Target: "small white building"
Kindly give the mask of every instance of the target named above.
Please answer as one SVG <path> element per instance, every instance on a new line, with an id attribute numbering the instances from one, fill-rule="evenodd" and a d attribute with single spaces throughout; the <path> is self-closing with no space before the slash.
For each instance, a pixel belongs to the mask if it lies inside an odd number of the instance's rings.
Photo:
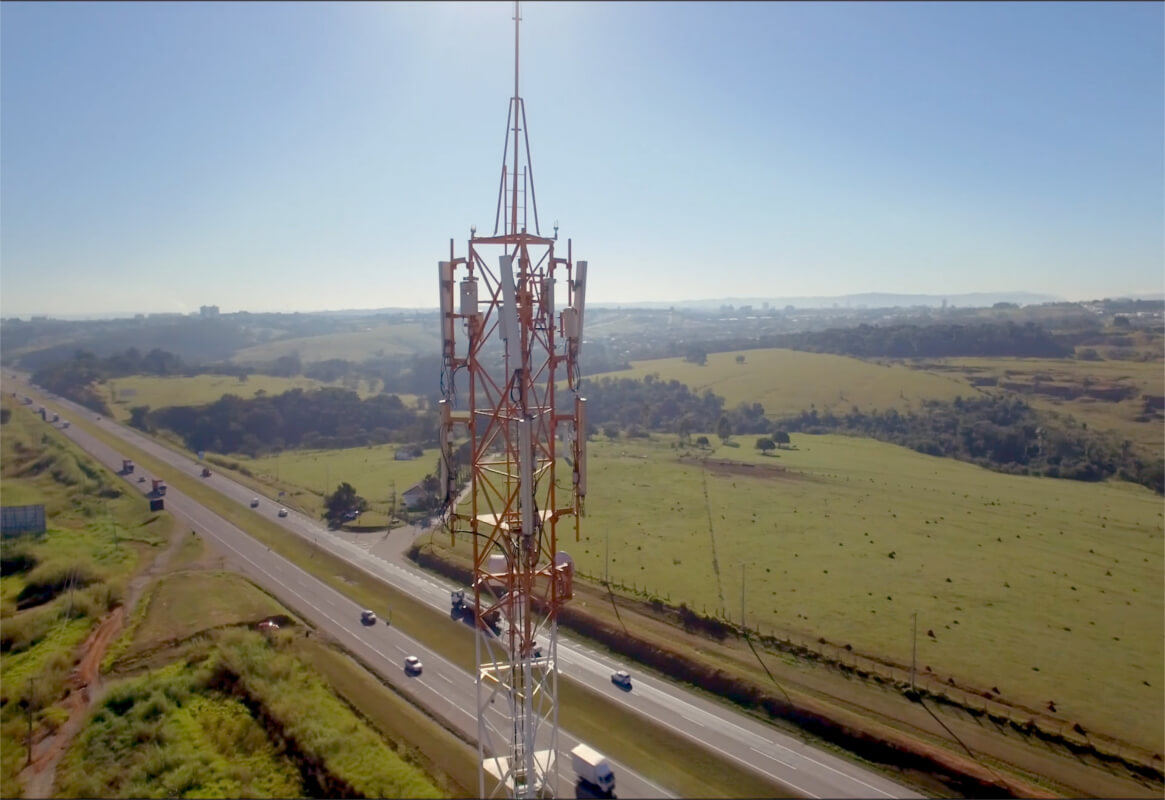
<path id="1" fill-rule="evenodd" d="M 424 488 L 422 482 L 418 482 L 403 492 L 401 498 L 406 508 L 411 509 L 417 508 L 426 498 L 428 494 Z"/>

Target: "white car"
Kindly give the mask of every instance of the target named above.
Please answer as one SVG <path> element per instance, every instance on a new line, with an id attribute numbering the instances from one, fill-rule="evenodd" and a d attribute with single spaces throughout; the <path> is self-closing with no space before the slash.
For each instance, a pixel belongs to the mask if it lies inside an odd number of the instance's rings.
<path id="1" fill-rule="evenodd" d="M 628 672 L 620 670 L 613 673 L 611 678 L 612 682 L 624 689 L 631 690 L 631 678 Z"/>
<path id="2" fill-rule="evenodd" d="M 288 510 L 285 508 L 280 508 L 278 512 L 278 516 L 282 518 L 288 516 Z"/>
<path id="3" fill-rule="evenodd" d="M 405 660 L 405 671 L 410 674 L 418 675 L 422 673 L 423 666 L 418 657 L 410 655 Z"/>
<path id="4" fill-rule="evenodd" d="M 259 506 L 259 498 L 253 497 L 250 502 L 250 507 L 255 508 Z"/>

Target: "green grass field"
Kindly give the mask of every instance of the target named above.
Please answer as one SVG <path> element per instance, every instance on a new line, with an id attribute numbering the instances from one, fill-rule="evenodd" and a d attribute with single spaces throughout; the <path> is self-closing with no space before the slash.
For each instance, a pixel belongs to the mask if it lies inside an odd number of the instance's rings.
<path id="1" fill-rule="evenodd" d="M 260 482 L 274 489 L 287 492 L 288 500 L 306 512 L 319 516 L 323 513 L 322 495 L 325 489 L 330 493 L 343 481 L 350 483 L 369 503 L 369 512 L 361 518 L 361 525 L 386 525 L 393 483 L 401 507 L 400 494 L 436 469 L 438 454 L 436 449 L 425 450 L 422 457 L 400 462 L 394 459 L 395 446 L 374 446 L 322 451 L 290 451 L 276 456 L 254 459 L 232 456 L 218 457 L 245 467 Z"/>
<path id="2" fill-rule="evenodd" d="M 136 629 L 132 644 L 125 656 L 132 657 L 136 652 L 147 651 L 167 642 L 181 640 L 203 630 L 225 625 L 257 622 L 265 617 L 287 612 L 278 602 L 242 577 L 232 573 L 196 571 L 171 575 L 160 580 L 154 587 L 140 625 Z"/>
<path id="3" fill-rule="evenodd" d="M 280 357 L 297 353 L 302 361 L 306 363 L 337 358 L 353 361 L 358 361 L 377 356 L 396 356 L 439 352 L 438 327 L 415 322 L 398 322 L 373 325 L 359 331 L 275 341 L 240 350 L 232 359 L 235 363 L 252 363 L 270 361 Z"/>
<path id="4" fill-rule="evenodd" d="M 188 377 L 132 376 L 111 380 L 101 387 L 116 418 L 123 421 L 130 418 L 129 408 L 142 405 L 155 409 L 169 406 L 206 404 L 215 402 L 226 394 L 234 394 L 247 400 L 260 392 L 273 396 L 299 387 L 307 391 L 342 384 L 328 384 L 302 376 L 283 378 L 254 374 L 241 383 L 236 377 L 216 375 L 200 375 Z M 367 382 L 361 380 L 355 389 L 362 398 L 374 393 Z M 407 404 L 415 402 L 415 395 L 401 395 L 401 400 Z"/>
<path id="5" fill-rule="evenodd" d="M 792 632 L 802 641 L 820 637 L 910 665 L 912 613 L 918 612 L 918 665 L 981 688 L 999 687 L 1007 699 L 1039 709 L 1053 699 L 1062 717 L 1154 749 L 1162 750 L 1165 603 L 1161 592 L 1165 554 L 1161 498 L 1140 486 L 1117 482 L 1099 484 L 1006 475 L 867 439 L 793 434 L 795 449 L 764 457 L 742 436 L 738 448 L 719 447 L 702 462 L 692 450 L 683 459 L 672 438 L 590 443 L 588 504 L 581 543 L 561 542 L 581 571 L 602 578 L 608 546 L 610 580 L 740 622 L 742 578 L 747 623 L 763 632 Z"/>
<path id="6" fill-rule="evenodd" d="M 957 396 L 969 397 L 979 392 L 957 378 L 921 372 L 899 364 L 886 365 L 854 358 L 781 349 L 761 349 L 708 354 L 706 365 L 699 365 L 677 358 L 632 362 L 632 369 L 592 376 L 639 379 L 654 373 L 663 381 L 676 380 L 685 384 L 693 391 L 708 389 L 724 397 L 729 409 L 743 403 L 760 403 L 769 417 L 796 414 L 815 405 L 820 410 L 849 411 L 854 405 L 865 410 L 897 408 L 901 410 L 924 399 L 952 400 Z M 736 363 L 737 355 L 744 356 L 744 363 Z"/>

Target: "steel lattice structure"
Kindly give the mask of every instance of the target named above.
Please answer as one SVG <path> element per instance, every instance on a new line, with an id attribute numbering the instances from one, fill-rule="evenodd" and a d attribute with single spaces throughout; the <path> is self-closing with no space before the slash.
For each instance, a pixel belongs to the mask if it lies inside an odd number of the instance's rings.
<path id="1" fill-rule="evenodd" d="M 518 93 L 518 15 L 515 3 L 515 89 L 510 102 L 494 233 L 480 237 L 472 229 L 466 257 L 457 257 L 452 239 L 449 260 L 439 263 L 443 360 L 442 387 L 442 490 L 448 505 L 447 521 L 454 537 L 468 534 L 472 540 L 477 699 L 480 795 L 488 797 L 486 774 L 493 775 L 492 793 L 521 797 L 555 793 L 558 784 L 557 613 L 572 594 L 572 561 L 558 549 L 558 525 L 568 525 L 577 540 L 585 490 L 585 400 L 578 396 L 578 363 L 585 295 L 586 262 L 573 263 L 569 240 L 564 258 L 556 254 L 557 237 L 540 236 L 523 100 Z M 468 494 L 456 502 L 457 472 L 468 466 Z M 461 374 L 469 379 L 460 396 L 455 391 Z M 527 231 L 527 211 L 533 211 L 534 234 Z M 565 485 L 558 479 L 560 465 L 569 478 Z"/>

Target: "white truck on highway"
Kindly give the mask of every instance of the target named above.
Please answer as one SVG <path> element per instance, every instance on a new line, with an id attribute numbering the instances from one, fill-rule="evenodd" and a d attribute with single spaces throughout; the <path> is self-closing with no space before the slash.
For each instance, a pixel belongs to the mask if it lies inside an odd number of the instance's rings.
<path id="1" fill-rule="evenodd" d="M 608 796 L 615 790 L 615 778 L 612 770 L 605 756 L 587 745 L 580 743 L 570 753 L 572 766 L 578 778 Z"/>

